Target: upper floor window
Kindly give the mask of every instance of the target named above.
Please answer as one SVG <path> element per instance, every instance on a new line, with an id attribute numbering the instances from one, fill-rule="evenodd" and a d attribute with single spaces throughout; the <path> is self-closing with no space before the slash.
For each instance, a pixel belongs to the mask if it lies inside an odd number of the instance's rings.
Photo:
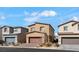
<path id="1" fill-rule="evenodd" d="M 78 31 L 79 29 L 79 23 L 78 25 Z"/>
<path id="2" fill-rule="evenodd" d="M 31 31 L 35 31 L 35 28 L 33 27 L 32 26 Z"/>
<path id="3" fill-rule="evenodd" d="M 44 27 L 40 27 L 40 31 L 44 32 L 43 31 L 46 29 Z"/>
<path id="4" fill-rule="evenodd" d="M 19 30 L 15 29 L 14 28 L 14 32 L 17 32 Z"/>
<path id="5" fill-rule="evenodd" d="M 7 28 L 4 28 L 4 32 L 8 31 L 7 30 Z"/>
<path id="6" fill-rule="evenodd" d="M 68 26 L 64 26 L 64 31 L 68 31 Z"/>

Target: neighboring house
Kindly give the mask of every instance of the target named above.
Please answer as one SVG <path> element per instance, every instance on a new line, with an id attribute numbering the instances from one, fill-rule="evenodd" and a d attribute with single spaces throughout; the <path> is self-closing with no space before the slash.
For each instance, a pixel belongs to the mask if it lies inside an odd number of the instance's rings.
<path id="1" fill-rule="evenodd" d="M 28 30 L 30 31 L 26 34 L 26 41 L 28 44 L 31 43 L 40 44 L 48 42 L 53 42 L 54 40 L 54 29 L 50 24 L 46 24 L 37 22 L 36 23 L 28 26 Z"/>
<path id="2" fill-rule="evenodd" d="M 2 40 L 2 31 L 0 26 L 0 40 Z"/>
<path id="3" fill-rule="evenodd" d="M 23 27 L 13 27 L 7 26 L 3 26 L 2 29 L 2 38 L 4 42 L 5 40 L 5 43 L 10 44 L 16 43 L 14 44 L 21 43 L 25 43 L 26 42 L 25 38 L 26 40 L 26 35 L 27 29 Z"/>
<path id="4" fill-rule="evenodd" d="M 79 21 L 71 20 L 69 21 L 59 25 L 58 28 L 59 26 L 59 44 L 79 44 Z"/>

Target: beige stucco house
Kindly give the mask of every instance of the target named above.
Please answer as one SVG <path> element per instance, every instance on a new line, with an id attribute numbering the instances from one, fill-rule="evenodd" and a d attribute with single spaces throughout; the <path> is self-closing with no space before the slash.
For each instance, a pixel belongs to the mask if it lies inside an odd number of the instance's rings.
<path id="1" fill-rule="evenodd" d="M 65 45 L 70 44 L 79 44 L 79 21 L 71 20 L 69 21 L 59 25 L 58 28 L 59 26 L 59 34 L 58 32 L 59 36 L 59 44 L 67 44 Z"/>
<path id="2" fill-rule="evenodd" d="M 30 31 L 26 34 L 26 43 L 29 43 L 27 44 L 31 43 L 40 44 L 48 42 L 53 42 L 54 38 L 54 28 L 49 24 L 41 23 L 37 22 L 33 24 L 28 26 L 28 30 Z"/>

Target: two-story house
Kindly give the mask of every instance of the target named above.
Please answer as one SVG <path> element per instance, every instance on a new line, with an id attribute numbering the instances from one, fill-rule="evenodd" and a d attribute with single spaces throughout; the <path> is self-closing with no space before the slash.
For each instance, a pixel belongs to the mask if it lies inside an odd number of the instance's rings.
<path id="1" fill-rule="evenodd" d="M 71 20 L 69 21 L 59 25 L 58 28 L 59 26 L 59 44 L 67 44 L 65 45 L 70 44 L 79 44 L 79 21 Z"/>
<path id="2" fill-rule="evenodd" d="M 53 42 L 54 38 L 54 28 L 49 24 L 41 23 L 37 22 L 33 24 L 28 26 L 28 30 L 30 31 L 26 34 L 26 42 L 27 44 L 31 43 L 40 44 L 48 42 Z"/>
<path id="3" fill-rule="evenodd" d="M 0 40 L 2 40 L 2 30 L 0 26 Z"/>
<path id="4" fill-rule="evenodd" d="M 14 44 L 21 43 L 25 43 L 26 42 L 25 38 L 26 40 L 26 35 L 27 29 L 23 27 L 15 27 L 7 26 L 3 26 L 2 29 L 2 40 L 6 42 L 5 43 L 9 44 L 13 44 L 16 43 Z"/>

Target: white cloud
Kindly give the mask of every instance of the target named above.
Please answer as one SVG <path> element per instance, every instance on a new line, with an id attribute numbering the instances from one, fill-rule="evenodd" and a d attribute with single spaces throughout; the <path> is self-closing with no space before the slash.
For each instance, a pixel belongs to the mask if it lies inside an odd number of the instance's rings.
<path id="1" fill-rule="evenodd" d="M 7 17 L 20 17 L 24 15 L 21 14 L 11 14 L 7 15 Z"/>
<path id="2" fill-rule="evenodd" d="M 23 19 L 27 22 L 34 22 L 40 20 L 38 17 L 31 17 Z"/>
<path id="3" fill-rule="evenodd" d="M 46 10 L 39 12 L 35 12 L 29 13 L 29 14 L 28 18 L 27 15 L 24 19 L 25 21 L 30 22 L 34 22 L 40 20 L 41 17 L 53 17 L 57 15 L 57 13 L 55 11 L 51 10 Z M 27 14 L 27 13 L 26 12 L 26 14 Z"/>
<path id="4" fill-rule="evenodd" d="M 31 13 L 31 16 L 38 16 L 39 13 L 38 12 L 35 12 Z"/>
<path id="5" fill-rule="evenodd" d="M 2 20 L 6 19 L 6 17 L 2 15 L 3 16 L 0 16 L 1 21 Z"/>
<path id="6" fill-rule="evenodd" d="M 76 21 L 79 21 L 77 17 L 75 16 L 73 16 L 72 19 Z"/>
<path id="7" fill-rule="evenodd" d="M 46 10 L 42 12 L 41 11 L 40 16 L 46 16 L 47 17 L 52 16 L 56 16 L 57 14 L 55 11 L 51 10 Z"/>

